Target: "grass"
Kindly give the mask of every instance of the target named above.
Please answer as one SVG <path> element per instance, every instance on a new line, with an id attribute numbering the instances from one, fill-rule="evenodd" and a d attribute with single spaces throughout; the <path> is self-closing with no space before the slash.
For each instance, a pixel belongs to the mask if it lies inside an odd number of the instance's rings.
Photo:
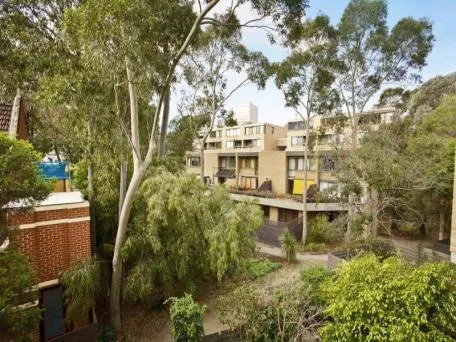
<path id="1" fill-rule="evenodd" d="M 248 262 L 243 272 L 245 275 L 254 280 L 260 278 L 269 273 L 277 270 L 282 267 L 282 263 L 278 263 L 265 259 L 252 259 L 248 261 Z"/>

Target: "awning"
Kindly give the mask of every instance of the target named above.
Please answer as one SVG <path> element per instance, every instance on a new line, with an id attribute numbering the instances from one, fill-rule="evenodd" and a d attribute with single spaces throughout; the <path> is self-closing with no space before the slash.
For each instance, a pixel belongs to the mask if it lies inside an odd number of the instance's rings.
<path id="1" fill-rule="evenodd" d="M 293 182 L 293 194 L 296 195 L 303 195 L 304 191 L 303 189 L 304 187 L 304 180 L 299 179 L 295 179 Z M 316 183 L 312 180 L 307 180 L 307 185 L 306 190 L 312 185 Z"/>
<path id="2" fill-rule="evenodd" d="M 233 169 L 221 169 L 217 172 L 216 177 L 223 178 L 230 178 L 234 177 L 235 173 L 235 170 Z"/>

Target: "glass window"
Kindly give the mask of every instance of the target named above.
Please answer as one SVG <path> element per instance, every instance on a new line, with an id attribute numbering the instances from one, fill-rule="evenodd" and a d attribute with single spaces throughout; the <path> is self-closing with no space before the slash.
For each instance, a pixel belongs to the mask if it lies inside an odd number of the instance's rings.
<path id="1" fill-rule="evenodd" d="M 303 146 L 305 142 L 305 137 L 301 136 L 292 136 L 291 141 L 291 145 L 294 146 Z"/>
<path id="2" fill-rule="evenodd" d="M 226 148 L 229 149 L 233 149 L 234 147 L 234 141 L 227 141 L 226 144 Z"/>
<path id="3" fill-rule="evenodd" d="M 298 170 L 304 170 L 304 158 L 298 158 Z"/>
<path id="4" fill-rule="evenodd" d="M 245 135 L 263 134 L 264 134 L 264 125 L 260 125 L 258 126 L 246 127 L 245 130 Z"/>
<path id="5" fill-rule="evenodd" d="M 232 129 L 227 129 L 226 132 L 227 137 L 239 136 L 240 134 L 240 128 L 230 128 Z"/>
<path id="6" fill-rule="evenodd" d="M 296 170 L 296 162 L 295 158 L 289 158 L 288 165 L 289 170 Z"/>

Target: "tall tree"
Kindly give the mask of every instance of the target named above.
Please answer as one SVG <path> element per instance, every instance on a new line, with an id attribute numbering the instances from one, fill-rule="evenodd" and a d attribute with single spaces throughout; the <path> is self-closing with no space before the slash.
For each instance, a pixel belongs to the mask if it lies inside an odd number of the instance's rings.
<path id="1" fill-rule="evenodd" d="M 367 104 L 385 83 L 393 83 L 408 80 L 418 80 L 421 68 L 426 65 L 426 59 L 431 51 L 434 38 L 431 23 L 426 19 L 402 18 L 390 31 L 387 26 L 387 5 L 386 0 L 352 0 L 346 8 L 338 25 L 338 57 L 343 66 L 337 74 L 336 86 L 348 116 L 351 130 L 351 147 L 355 148 L 357 144 L 359 115 L 363 112 Z"/>
<path id="2" fill-rule="evenodd" d="M 304 159 L 303 219 L 302 240 L 305 244 L 307 233 L 307 182 L 309 165 L 310 131 L 311 120 L 317 115 L 326 114 L 337 106 L 338 96 L 331 88 L 334 78 L 332 71 L 335 66 L 335 30 L 331 27 L 327 16 L 319 16 L 312 20 L 307 20 L 288 43 L 292 46 L 292 54 L 282 62 L 275 65 L 274 68 L 276 85 L 284 94 L 286 106 L 293 108 L 305 124 Z"/>

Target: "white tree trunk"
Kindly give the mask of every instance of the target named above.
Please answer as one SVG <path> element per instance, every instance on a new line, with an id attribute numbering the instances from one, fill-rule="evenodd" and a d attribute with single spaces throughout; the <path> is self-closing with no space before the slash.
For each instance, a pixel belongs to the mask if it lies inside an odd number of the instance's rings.
<path id="1" fill-rule="evenodd" d="M 126 160 L 122 160 L 120 164 L 120 176 L 119 197 L 119 208 L 118 212 L 119 218 L 120 219 L 121 210 L 122 208 L 125 197 L 127 185 L 127 164 Z"/>
<path id="2" fill-rule="evenodd" d="M 169 118 L 170 104 L 170 87 L 169 87 L 166 93 L 166 95 L 164 101 L 164 105 L 162 119 L 162 123 L 160 129 L 160 135 L 159 152 L 159 156 L 163 156 L 165 154 L 166 148 L 165 149 L 167 131 Z"/>
<path id="3" fill-rule="evenodd" d="M 305 244 L 306 242 L 308 230 L 307 213 L 307 183 L 308 173 L 307 169 L 308 157 L 309 135 L 309 121 L 310 119 L 308 114 L 306 121 L 305 119 L 306 127 L 305 147 L 304 150 L 304 178 L 303 201 L 303 214 L 302 237 L 302 243 Z"/>

